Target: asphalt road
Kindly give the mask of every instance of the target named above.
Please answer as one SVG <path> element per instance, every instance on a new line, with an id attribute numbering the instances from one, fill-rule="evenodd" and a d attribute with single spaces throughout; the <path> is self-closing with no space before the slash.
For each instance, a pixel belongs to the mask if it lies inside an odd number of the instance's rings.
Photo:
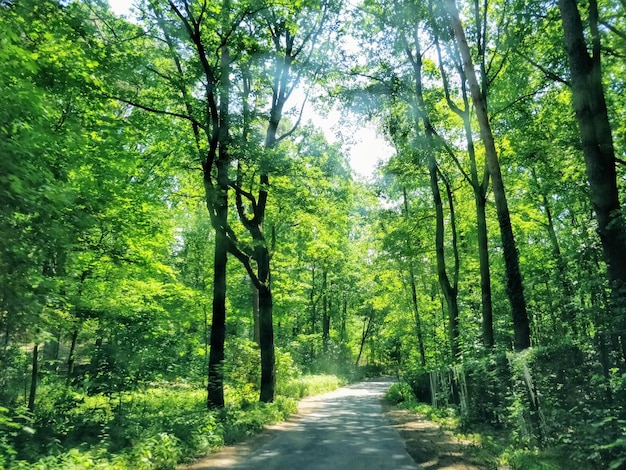
<path id="1" fill-rule="evenodd" d="M 374 380 L 351 385 L 326 394 L 311 398 L 314 402 L 312 412 L 306 414 L 300 419 L 274 431 L 271 438 L 261 446 L 248 452 L 240 452 L 226 465 L 194 467 L 196 468 L 227 468 L 243 470 L 378 470 L 407 470 L 420 468 L 407 453 L 401 438 L 382 413 L 380 399 L 393 382 L 386 380 Z"/>

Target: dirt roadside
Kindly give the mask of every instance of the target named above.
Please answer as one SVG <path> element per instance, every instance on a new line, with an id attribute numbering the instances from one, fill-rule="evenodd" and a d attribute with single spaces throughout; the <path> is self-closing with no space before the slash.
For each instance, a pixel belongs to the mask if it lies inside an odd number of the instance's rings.
<path id="1" fill-rule="evenodd" d="M 439 425 L 407 410 L 399 409 L 383 400 L 382 404 L 384 414 L 398 432 L 404 441 L 407 451 L 414 461 L 426 470 L 486 470 L 486 467 L 478 465 L 472 458 L 469 449 L 471 443 L 462 441 L 454 437 L 451 432 L 443 430 Z"/>

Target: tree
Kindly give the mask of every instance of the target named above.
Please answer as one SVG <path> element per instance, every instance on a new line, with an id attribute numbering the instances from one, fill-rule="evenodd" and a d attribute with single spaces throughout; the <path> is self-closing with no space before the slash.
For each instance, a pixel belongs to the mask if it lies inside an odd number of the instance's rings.
<path id="1" fill-rule="evenodd" d="M 523 283 L 519 266 L 519 258 L 510 220 L 510 216 L 497 153 L 489 119 L 485 97 L 477 81 L 473 62 L 463 26 L 460 20 L 455 0 L 446 0 L 446 6 L 463 63 L 465 74 L 476 112 L 491 178 L 501 235 L 507 276 L 507 291 L 512 311 L 514 330 L 514 345 L 517 350 L 522 350 L 530 346 L 530 329 L 523 288 Z"/>
<path id="2" fill-rule="evenodd" d="M 602 81 L 601 54 L 601 41 L 598 25 L 599 20 L 597 0 L 589 1 L 588 21 L 591 40 L 591 54 L 589 53 L 585 39 L 585 33 L 578 4 L 575 0 L 559 0 L 558 4 L 562 22 L 571 78 L 573 104 L 578 123 L 590 190 L 589 195 L 596 218 L 610 285 L 614 320 L 614 327 L 623 332 L 626 325 L 626 306 L 624 305 L 626 288 L 626 232 L 618 193 L 614 146 Z"/>
<path id="3" fill-rule="evenodd" d="M 458 105 L 453 98 L 452 92 L 440 41 L 442 33 L 438 24 L 439 20 L 435 14 L 431 0 L 428 7 L 433 36 L 433 40 L 437 51 L 440 73 L 446 101 L 449 108 L 462 119 L 470 165 L 469 176 L 464 170 L 462 173 L 465 179 L 472 187 L 476 209 L 477 241 L 479 258 L 481 285 L 481 300 L 483 343 L 485 348 L 490 349 L 494 348 L 493 311 L 491 293 L 491 275 L 490 271 L 486 214 L 487 191 L 489 184 L 489 173 L 486 160 L 480 177 L 478 171 L 476 153 L 474 142 L 470 107 L 465 72 L 458 54 L 458 48 L 453 46 L 448 48 L 448 53 L 451 57 L 458 76 L 462 106 Z M 484 39 L 480 42 L 480 50 L 482 82 L 487 84 L 485 65 Z M 475 16 L 477 22 L 476 27 L 482 36 L 486 34 L 480 23 L 481 16 L 477 10 Z M 453 154 L 453 159 L 460 165 Z"/>

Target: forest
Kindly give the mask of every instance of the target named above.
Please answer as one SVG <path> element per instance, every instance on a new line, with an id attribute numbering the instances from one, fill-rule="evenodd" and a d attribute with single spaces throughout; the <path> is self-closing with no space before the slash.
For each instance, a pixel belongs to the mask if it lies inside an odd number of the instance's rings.
<path id="1" fill-rule="evenodd" d="M 626 226 L 621 202 L 626 188 L 626 4 L 625 0 L 138 0 L 127 15 L 117 15 L 104 0 L 1 0 L 0 11 L 0 469 L 168 469 L 251 434 L 294 413 L 298 399 L 369 375 L 392 374 L 401 380 L 400 401 L 427 403 L 432 413 L 452 417 L 458 431 L 474 437 L 486 468 L 626 469 Z M 357 175 L 350 165 L 355 131 L 366 122 L 391 145 L 394 155 L 380 161 L 371 179 Z M 342 116 L 334 134 L 320 124 L 331 111 Z"/>

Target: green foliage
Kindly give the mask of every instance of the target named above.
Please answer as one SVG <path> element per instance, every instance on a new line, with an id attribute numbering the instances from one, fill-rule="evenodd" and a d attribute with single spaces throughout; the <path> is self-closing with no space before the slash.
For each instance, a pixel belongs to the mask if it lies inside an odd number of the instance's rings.
<path id="1" fill-rule="evenodd" d="M 178 446 L 178 439 L 163 432 L 142 439 L 133 446 L 131 451 L 124 455 L 123 460 L 128 468 L 135 468 L 143 470 L 149 470 L 154 469 L 163 470 L 174 469 L 179 460 L 181 454 L 181 450 Z"/>
<path id="2" fill-rule="evenodd" d="M 399 382 L 393 384 L 387 392 L 385 396 L 386 400 L 395 405 L 406 404 L 410 406 L 417 403 L 416 397 L 413 393 L 412 387 L 408 383 L 404 382 Z"/>
<path id="3" fill-rule="evenodd" d="M 346 380 L 334 375 L 323 375 L 305 375 L 298 377 L 292 377 L 284 384 L 277 388 L 278 393 L 287 397 L 298 399 L 303 398 L 307 396 L 321 394 L 338 388 L 346 384 Z"/>
<path id="4" fill-rule="evenodd" d="M 14 443 L 18 438 L 24 438 L 33 432 L 31 428 L 19 422 L 25 420 L 24 416 L 17 417 L 12 415 L 9 409 L 0 406 L 0 468 L 8 468 L 10 463 L 13 461 L 17 454 Z"/>
<path id="5" fill-rule="evenodd" d="M 487 436 L 496 432 L 505 438 L 498 440 L 482 438 L 484 452 L 489 456 L 510 464 L 515 468 L 569 468 L 573 465 L 580 468 L 600 468 L 622 465 L 624 421 L 624 376 L 613 370 L 610 379 L 602 376 L 598 357 L 574 344 L 565 342 L 559 345 L 531 348 L 521 353 L 495 354 L 464 363 L 456 381 L 459 396 L 451 416 L 447 407 L 442 415 L 434 414 L 436 421 L 443 419 L 447 426 L 466 431 L 476 431 Z M 408 391 L 419 390 L 422 378 L 433 380 L 438 374 L 422 374 L 413 379 L 411 386 L 398 384 L 389 392 L 393 401 L 428 416 L 433 416 L 431 405 L 411 404 L 413 394 L 407 396 Z M 450 403 L 452 382 L 437 383 L 437 389 L 445 385 L 443 392 L 448 398 L 440 403 Z"/>
<path id="6" fill-rule="evenodd" d="M 283 377 L 285 384 L 273 403 L 260 403 L 249 393 L 243 392 L 237 397 L 237 389 L 230 388 L 229 405 L 224 411 L 212 412 L 206 409 L 206 391 L 183 383 L 146 388 L 142 391 L 120 393 L 112 396 L 103 394 L 87 395 L 72 387 L 44 387 L 40 394 L 40 402 L 32 418 L 11 415 L 8 409 L 0 407 L 0 458 L 4 468 L 69 468 L 123 469 L 130 468 L 153 469 L 172 469 L 179 463 L 210 452 L 223 445 L 237 442 L 261 431 L 264 426 L 284 420 L 297 410 L 297 400 L 305 396 L 331 391 L 345 384 L 344 380 L 334 376 L 298 376 Z M 285 371 L 294 370 L 288 356 L 283 354 L 281 360 Z"/>
<path id="7" fill-rule="evenodd" d="M 273 403 L 264 403 L 258 402 L 249 404 L 241 409 L 227 408 L 224 413 L 223 421 L 224 431 L 224 443 L 231 444 L 242 440 L 261 431 L 265 425 L 272 424 L 283 420 L 297 410 L 297 405 L 294 399 L 286 397 L 278 397 Z"/>

